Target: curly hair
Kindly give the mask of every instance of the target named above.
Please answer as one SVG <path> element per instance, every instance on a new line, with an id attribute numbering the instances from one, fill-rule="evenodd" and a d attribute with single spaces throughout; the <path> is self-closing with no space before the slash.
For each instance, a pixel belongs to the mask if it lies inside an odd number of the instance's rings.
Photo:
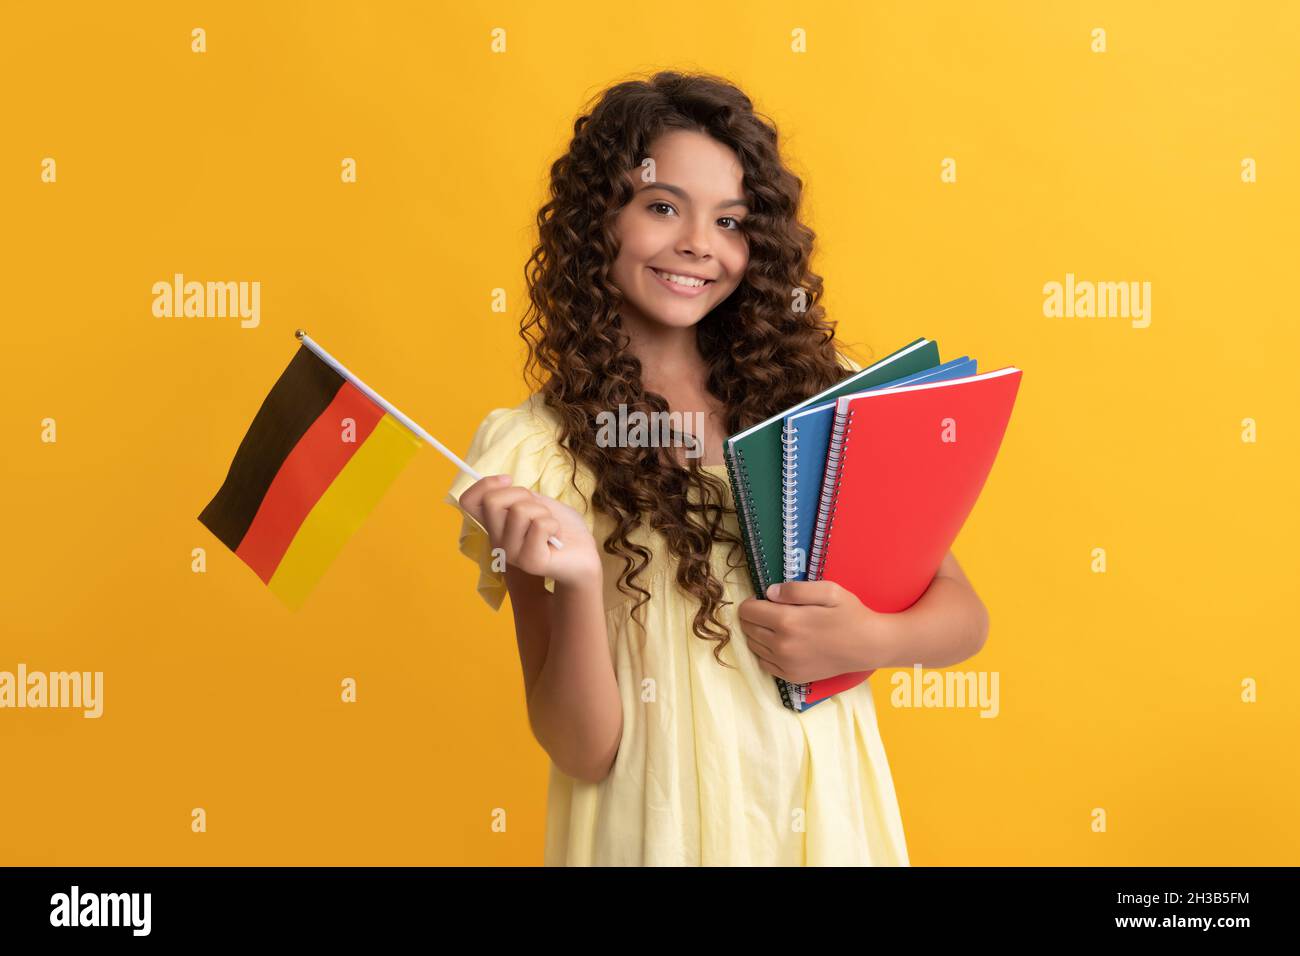
<path id="1" fill-rule="evenodd" d="M 717 661 L 731 634 L 716 615 L 729 602 L 709 563 L 714 542 L 728 543 L 731 567 L 742 542 L 722 525 L 727 510 L 724 484 L 689 457 L 685 466 L 653 448 L 599 448 L 595 436 L 597 415 L 621 404 L 650 416 L 671 410 L 664 396 L 643 389 L 640 362 L 629 350 L 618 312 L 624 296 L 610 278 L 619 247 L 611 226 L 635 191 L 628 179 L 663 133 L 676 130 L 700 131 L 732 149 L 740 160 L 750 212 L 742 224 L 751 252 L 741 285 L 699 322 L 696 341 L 708 370 L 706 388 L 726 409 L 727 434 L 734 434 L 842 380 L 849 372 L 839 361 L 834 332 L 822 306 L 823 282 L 809 265 L 815 233 L 798 220 L 802 181 L 780 161 L 776 128 L 756 114 L 749 98 L 733 84 L 713 75 L 660 72 L 647 79 L 623 82 L 606 89 L 592 108 L 576 119 L 567 152 L 551 165 L 549 198 L 537 215 L 539 239 L 524 269 L 531 303 L 519 326 L 529 351 L 523 377 L 560 419 L 560 440 L 575 465 L 583 461 L 595 478 L 592 503 L 614 521 L 603 549 L 625 563 L 617 585 L 627 596 L 639 595 L 631 616 L 651 597 L 637 579 L 650 563 L 651 551 L 628 536 L 644 523 L 662 535 L 677 561 L 675 580 L 698 604 L 691 629 L 699 638 L 718 642 L 713 653 Z"/>

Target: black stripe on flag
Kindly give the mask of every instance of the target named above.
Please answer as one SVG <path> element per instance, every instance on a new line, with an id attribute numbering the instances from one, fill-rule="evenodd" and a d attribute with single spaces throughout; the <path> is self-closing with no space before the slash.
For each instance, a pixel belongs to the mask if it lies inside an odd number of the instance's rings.
<path id="1" fill-rule="evenodd" d="M 232 551 L 237 550 L 280 467 L 310 426 L 332 402 L 345 380 L 341 374 L 327 365 L 305 345 L 301 345 L 291 362 L 271 389 L 239 446 L 223 485 L 199 516 L 199 520 Z"/>

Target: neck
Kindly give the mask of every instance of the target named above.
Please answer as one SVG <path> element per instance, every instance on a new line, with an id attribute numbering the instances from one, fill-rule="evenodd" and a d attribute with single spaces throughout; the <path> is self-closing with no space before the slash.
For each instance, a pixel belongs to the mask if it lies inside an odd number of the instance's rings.
<path id="1" fill-rule="evenodd" d="M 707 367 L 699 351 L 696 326 L 674 327 L 624 316 L 623 327 L 629 338 L 629 351 L 641 362 L 643 387 L 650 391 L 671 392 L 685 383 L 703 383 Z"/>

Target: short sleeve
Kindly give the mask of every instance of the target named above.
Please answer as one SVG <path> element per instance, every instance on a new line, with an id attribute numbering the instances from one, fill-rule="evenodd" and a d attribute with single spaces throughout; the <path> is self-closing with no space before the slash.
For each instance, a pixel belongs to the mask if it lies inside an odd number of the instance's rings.
<path id="1" fill-rule="evenodd" d="M 570 505 L 583 514 L 583 504 L 573 502 L 572 465 L 558 442 L 554 419 L 530 400 L 518 407 L 493 409 L 481 423 L 470 445 L 465 461 L 484 477 L 497 474 L 510 474 L 514 483 Z M 494 570 L 489 537 L 485 527 L 459 508 L 459 497 L 476 482 L 471 476 L 459 471 L 444 500 L 463 516 L 458 545 L 460 551 L 479 566 L 477 591 L 493 610 L 498 610 L 508 592 L 503 571 Z M 548 591 L 554 591 L 554 580 L 545 577 L 544 584 Z"/>

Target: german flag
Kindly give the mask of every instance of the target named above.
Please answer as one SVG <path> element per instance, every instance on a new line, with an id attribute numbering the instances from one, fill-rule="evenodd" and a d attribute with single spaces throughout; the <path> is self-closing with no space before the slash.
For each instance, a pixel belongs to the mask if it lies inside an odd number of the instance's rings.
<path id="1" fill-rule="evenodd" d="M 240 444 L 223 485 L 199 516 L 199 521 L 246 563 L 282 602 L 294 611 L 300 608 L 311 590 L 399 473 L 423 443 L 391 415 L 303 344 L 269 393 Z"/>

